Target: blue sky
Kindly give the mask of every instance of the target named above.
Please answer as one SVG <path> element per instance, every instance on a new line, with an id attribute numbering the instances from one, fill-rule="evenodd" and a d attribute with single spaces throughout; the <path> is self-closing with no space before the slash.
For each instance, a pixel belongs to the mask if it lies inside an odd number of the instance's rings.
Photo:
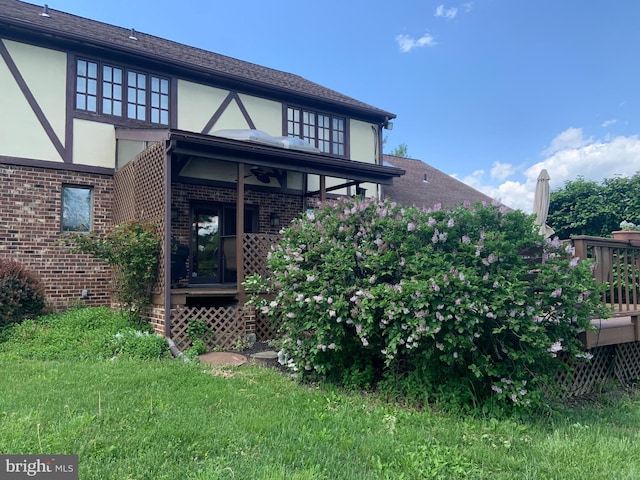
<path id="1" fill-rule="evenodd" d="M 177 41 L 276 69 L 291 72 L 398 115 L 393 130 L 387 132 L 387 151 L 405 142 L 410 157 L 420 159 L 515 208 L 531 211 L 536 178 L 542 168 L 549 170 L 552 190 L 580 176 L 598 181 L 618 175 L 629 176 L 640 170 L 640 26 L 640 2 L 636 0 L 485 0 L 460 1 L 400 0 L 394 3 L 377 0 L 327 0 L 320 2 L 246 0 L 242 2 L 143 0 L 49 0 L 48 7 Z"/>

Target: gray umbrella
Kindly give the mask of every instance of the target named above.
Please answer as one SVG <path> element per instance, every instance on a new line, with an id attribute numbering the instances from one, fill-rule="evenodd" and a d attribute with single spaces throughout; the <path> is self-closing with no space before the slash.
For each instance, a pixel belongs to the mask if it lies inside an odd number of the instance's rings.
<path id="1" fill-rule="evenodd" d="M 537 181 L 534 198 L 533 212 L 536 216 L 535 224 L 539 226 L 539 233 L 547 238 L 553 235 L 554 231 L 546 223 L 548 213 L 550 198 L 550 188 L 549 183 L 550 177 L 546 169 L 543 169 L 538 176 Z"/>

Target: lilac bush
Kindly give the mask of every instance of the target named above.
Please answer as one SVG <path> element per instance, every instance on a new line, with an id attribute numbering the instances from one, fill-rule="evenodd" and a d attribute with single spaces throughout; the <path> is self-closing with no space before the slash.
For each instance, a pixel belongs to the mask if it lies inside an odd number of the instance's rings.
<path id="1" fill-rule="evenodd" d="M 254 291 L 265 284 L 275 298 L 268 303 L 263 301 L 258 307 L 280 324 L 286 363 L 298 378 L 326 378 L 347 385 L 369 388 L 378 386 L 392 394 L 457 405 L 479 405 L 489 401 L 513 409 L 540 406 L 556 372 L 566 365 L 559 354 L 587 358 L 577 334 L 590 326 L 589 317 L 604 315 L 589 263 L 576 260 L 571 246 L 556 240 L 546 241 L 535 232 L 533 217 L 518 211 L 506 211 L 494 205 L 463 205 L 448 212 L 437 207 L 426 210 L 366 199 L 343 198 L 320 206 L 289 225 L 267 260 L 272 274 L 268 282 L 251 276 L 245 284 Z"/>

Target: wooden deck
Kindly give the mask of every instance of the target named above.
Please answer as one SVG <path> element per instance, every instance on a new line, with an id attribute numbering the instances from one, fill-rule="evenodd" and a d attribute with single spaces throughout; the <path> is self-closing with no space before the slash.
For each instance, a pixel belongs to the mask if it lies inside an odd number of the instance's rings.
<path id="1" fill-rule="evenodd" d="M 611 345 L 640 341 L 640 325 L 637 315 L 633 316 L 628 315 L 626 316 L 621 316 L 605 319 L 594 319 L 590 322 L 598 329 L 588 331 L 583 334 L 582 338 L 587 349 Z"/>

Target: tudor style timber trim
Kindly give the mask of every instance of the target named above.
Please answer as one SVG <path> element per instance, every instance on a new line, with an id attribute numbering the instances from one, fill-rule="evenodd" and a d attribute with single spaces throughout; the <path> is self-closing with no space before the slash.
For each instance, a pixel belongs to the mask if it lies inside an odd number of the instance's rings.
<path id="1" fill-rule="evenodd" d="M 3 40 L 0 38 L 0 54 L 21 91 L 45 132 L 58 153 L 65 163 L 69 163 L 68 151 L 70 150 L 63 145 L 30 89 L 6 47 Z"/>
<path id="2" fill-rule="evenodd" d="M 216 124 L 232 101 L 235 100 L 242 114 L 250 129 L 255 129 L 256 127 L 239 95 L 236 91 L 231 91 L 223 101 L 207 123 L 200 133 L 207 134 Z"/>

